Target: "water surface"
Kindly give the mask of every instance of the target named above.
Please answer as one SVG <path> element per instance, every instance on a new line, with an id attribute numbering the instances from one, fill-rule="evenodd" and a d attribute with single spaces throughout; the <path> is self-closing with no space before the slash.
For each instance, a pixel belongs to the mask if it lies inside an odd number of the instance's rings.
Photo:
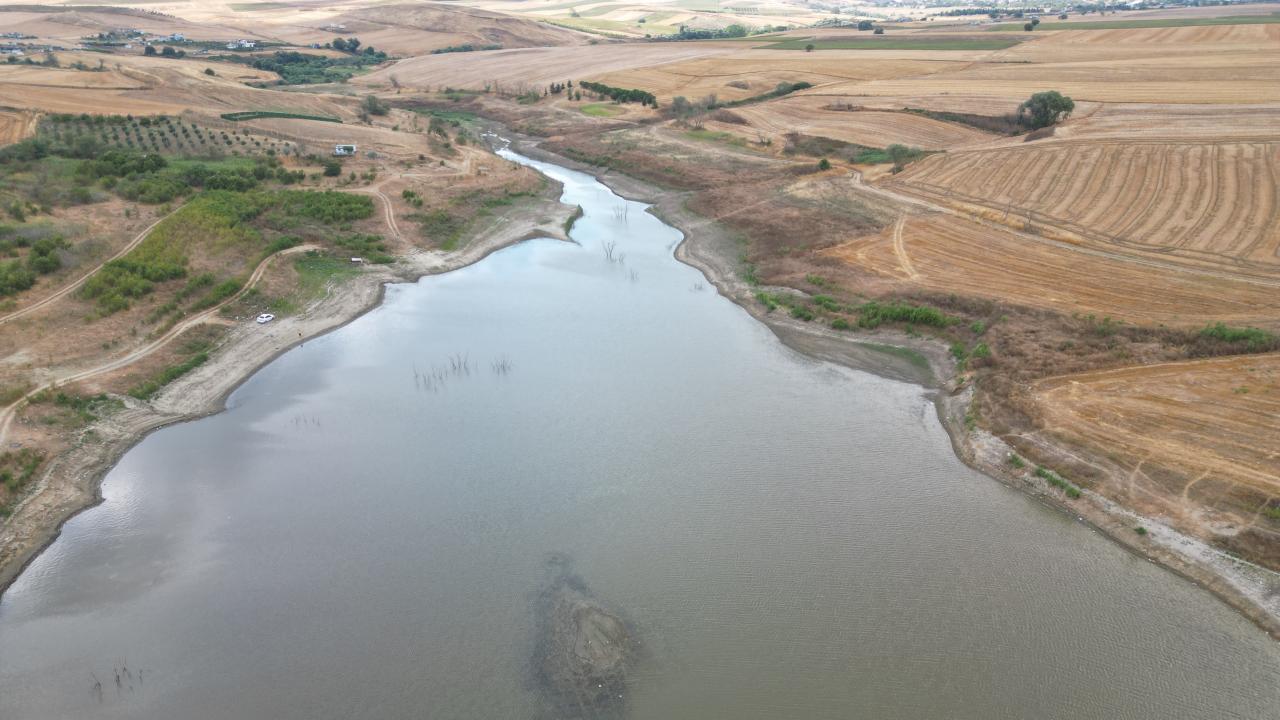
<path id="1" fill-rule="evenodd" d="M 565 201 L 586 209 L 569 243 L 538 239 L 503 251 L 468 269 L 389 288 L 385 305 L 352 324 L 284 355 L 238 389 L 222 415 L 158 431 L 126 455 L 103 482 L 104 503 L 76 517 L 0 601 L 0 718 L 536 718 L 551 714 L 530 674 L 535 602 L 550 556 L 564 553 L 598 598 L 629 620 L 645 650 L 631 682 L 625 715 L 638 720 L 685 718 L 1273 718 L 1280 707 L 1280 647 L 1211 596 L 958 462 L 921 388 L 800 358 L 671 255 L 680 234 L 584 175 L 534 163 L 565 184 Z"/>

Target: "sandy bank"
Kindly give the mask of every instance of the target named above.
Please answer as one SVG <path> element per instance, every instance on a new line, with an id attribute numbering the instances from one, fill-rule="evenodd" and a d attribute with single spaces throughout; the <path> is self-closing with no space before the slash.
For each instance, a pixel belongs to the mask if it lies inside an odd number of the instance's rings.
<path id="1" fill-rule="evenodd" d="M 562 226 L 575 209 L 559 203 L 560 184 L 550 182 L 545 193 L 535 200 L 508 207 L 475 232 L 462 249 L 453 253 L 419 250 L 385 266 L 367 266 L 364 272 L 338 285 L 299 314 L 264 325 L 248 322 L 236 325 L 206 363 L 176 381 L 149 403 L 122 396 L 127 407 L 88 426 L 72 450 L 53 458 L 42 477 L 0 531 L 0 593 L 13 582 L 32 559 L 57 538 L 63 523 L 79 512 L 101 501 L 100 482 L 123 454 L 156 429 L 223 411 L 228 396 L 255 372 L 285 352 L 307 340 L 342 327 L 381 303 L 387 283 L 415 281 L 423 276 L 443 273 L 476 263 L 496 251 L 532 237 L 567 239 Z"/>

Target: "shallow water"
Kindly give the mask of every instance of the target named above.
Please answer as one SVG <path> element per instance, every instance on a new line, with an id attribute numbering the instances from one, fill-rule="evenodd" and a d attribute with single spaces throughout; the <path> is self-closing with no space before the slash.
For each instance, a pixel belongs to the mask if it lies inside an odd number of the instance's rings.
<path id="1" fill-rule="evenodd" d="M 232 395 L 227 413 L 156 432 L 124 457 L 103 483 L 104 503 L 76 517 L 0 601 L 0 718 L 532 718 L 551 714 L 530 674 L 535 598 L 547 576 L 546 559 L 562 552 L 601 602 L 627 618 L 644 648 L 624 703 L 631 718 L 1271 718 L 1280 706 L 1280 646 L 1208 594 L 958 462 L 921 388 L 800 358 L 671 255 L 680 234 L 584 175 L 534 163 L 565 184 L 566 202 L 584 207 L 572 244 L 541 239 L 507 249 L 468 269 L 389 288 L 385 305 L 339 331 L 304 344 L 262 370 Z M 603 244 L 612 240 L 623 261 L 607 261 Z"/>

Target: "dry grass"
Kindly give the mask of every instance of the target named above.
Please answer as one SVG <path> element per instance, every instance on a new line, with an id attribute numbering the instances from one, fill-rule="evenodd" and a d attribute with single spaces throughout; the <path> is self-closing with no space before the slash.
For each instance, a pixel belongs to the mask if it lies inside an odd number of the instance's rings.
<path id="1" fill-rule="evenodd" d="M 1280 297 L 1275 286 L 1196 273 L 1169 272 L 1123 257 L 1083 253 L 1064 245 L 1031 239 L 946 214 L 907 218 L 900 228 L 891 228 L 877 235 L 855 238 L 828 251 L 828 255 L 856 267 L 896 279 L 900 284 L 940 292 L 952 292 L 1030 307 L 1049 309 L 1067 315 L 1075 313 L 1109 316 L 1129 322 L 1197 327 L 1220 320 L 1241 324 L 1280 325 Z"/>
<path id="2" fill-rule="evenodd" d="M 934 150 L 948 149 L 989 142 L 997 137 L 956 123 L 943 122 L 912 114 L 875 111 L 851 111 L 834 109 L 831 99 L 819 96 L 802 96 L 738 109 L 734 111 L 748 120 L 753 130 L 764 133 L 778 141 L 789 132 L 825 137 L 869 147 L 883 147 L 894 143 Z"/>

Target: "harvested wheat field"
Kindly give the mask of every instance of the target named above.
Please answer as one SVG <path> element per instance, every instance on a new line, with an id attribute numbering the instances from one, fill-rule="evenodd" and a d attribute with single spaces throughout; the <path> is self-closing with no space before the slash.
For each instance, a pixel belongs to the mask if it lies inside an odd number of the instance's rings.
<path id="1" fill-rule="evenodd" d="M 729 101 L 771 92 L 781 82 L 808 82 L 819 88 L 810 92 L 819 92 L 824 85 L 840 82 L 858 82 L 883 78 L 917 77 L 958 70 L 969 63 L 947 52 L 942 59 L 914 59 L 908 56 L 874 57 L 875 53 L 852 51 L 832 51 L 813 53 L 766 50 L 737 50 L 732 52 L 661 64 L 649 64 L 587 77 L 613 86 L 643 88 L 664 99 L 680 95 L 693 99 L 712 94 Z"/>
<path id="2" fill-rule="evenodd" d="M 1109 103 L 1099 107 L 1078 109 L 1078 118 L 1058 128 L 1054 137 L 1064 139 L 1100 139 L 1128 141 L 1154 139 L 1205 141 L 1220 141 L 1227 138 L 1242 140 L 1274 140 L 1280 137 L 1280 104 L 1194 105 Z"/>
<path id="3" fill-rule="evenodd" d="M 933 156 L 914 165 L 889 182 L 892 187 L 954 207 L 970 206 L 987 210 L 985 217 L 1021 225 L 1048 226 L 1068 232 L 1062 239 L 1078 239 L 1100 247 L 1156 253 L 1170 260 L 1270 275 L 1280 270 L 1280 142 L 1161 143 L 1137 142 L 1053 143 Z"/>
<path id="4" fill-rule="evenodd" d="M 1178 271 L 1121 256 L 1087 252 L 1072 247 L 939 213 L 910 217 L 876 235 L 861 237 L 826 250 L 823 254 L 863 270 L 868 270 L 922 289 L 980 297 L 1067 313 L 1090 313 L 1131 322 L 1196 327 L 1219 321 L 1280 327 L 1280 280 L 1265 284 L 1220 275 Z"/>
<path id="5" fill-rule="evenodd" d="M 596 45 L 502 50 L 479 53 L 449 53 L 414 57 L 353 80 L 356 85 L 389 85 L 393 75 L 402 86 L 423 89 L 445 87 L 480 89 L 488 85 L 510 88 L 541 88 L 553 82 L 601 77 L 611 72 L 648 65 L 658 65 L 679 60 L 731 52 L 732 48 L 709 44 L 662 43 L 632 46 L 621 52 L 609 45 Z"/>
<path id="6" fill-rule="evenodd" d="M 28 111 L 9 109 L 0 109 L 0 145 L 18 142 L 34 133 L 36 128 L 37 120 L 37 115 Z"/>
<path id="7" fill-rule="evenodd" d="M 473 8 L 433 3 L 428 4 L 349 2 L 308 8 L 302 12 L 292 7 L 273 8 L 269 2 L 251 14 L 254 21 L 263 25 L 269 34 L 292 43 L 302 44 L 325 43 L 339 36 L 332 28 L 341 26 L 343 35 L 356 35 L 366 44 L 396 55 L 408 56 L 428 54 L 432 50 L 469 44 L 478 47 L 495 45 L 507 48 L 584 45 L 592 38 L 587 34 L 526 19 Z M 241 11 L 232 20 L 250 17 L 249 13 Z"/>
<path id="8" fill-rule="evenodd" d="M 1114 499 L 1148 514 L 1165 516 L 1201 535 L 1226 535 L 1228 545 L 1244 551 L 1270 544 L 1270 564 L 1280 563 L 1280 521 L 1263 512 L 1269 507 L 1280 506 L 1280 451 L 1275 444 L 1280 435 L 1280 355 L 1268 354 L 1088 373 L 1043 381 L 1035 386 L 1034 395 L 1042 416 L 1041 426 L 1047 435 L 1088 449 L 1122 466 L 1127 474 L 1108 480 L 1103 490 Z"/>
<path id="9" fill-rule="evenodd" d="M 869 147 L 882 147 L 895 143 L 919 147 L 928 150 L 942 150 L 989 142 L 997 136 L 955 123 L 943 122 L 912 113 L 853 110 L 845 110 L 843 105 L 819 96 L 800 96 L 777 101 L 739 108 L 732 111 L 749 121 L 751 128 L 777 138 L 792 132 L 825 137 Z"/>

